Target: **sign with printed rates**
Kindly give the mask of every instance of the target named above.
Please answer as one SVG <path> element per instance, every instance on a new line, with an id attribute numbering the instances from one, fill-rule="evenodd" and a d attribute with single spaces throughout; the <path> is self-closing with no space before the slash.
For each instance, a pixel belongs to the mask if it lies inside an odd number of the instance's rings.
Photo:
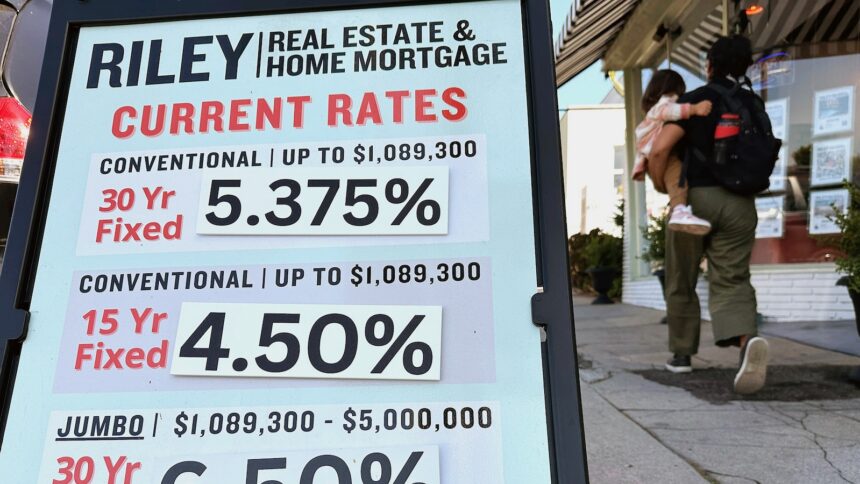
<path id="1" fill-rule="evenodd" d="M 533 188 L 533 156 L 523 4 L 510 0 L 447 4 L 393 5 L 317 11 L 271 12 L 79 26 L 70 45 L 62 122 L 56 124 L 52 177 L 32 293 L 0 459 L 6 483 L 323 483 L 402 484 L 551 482 L 552 472 L 540 329 L 532 323 L 531 297 L 536 291 L 536 215 Z"/>

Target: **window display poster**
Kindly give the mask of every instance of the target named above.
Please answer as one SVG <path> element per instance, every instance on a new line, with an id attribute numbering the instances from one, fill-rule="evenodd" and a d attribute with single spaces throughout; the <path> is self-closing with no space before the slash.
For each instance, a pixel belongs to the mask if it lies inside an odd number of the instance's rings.
<path id="1" fill-rule="evenodd" d="M 784 145 L 779 151 L 778 158 L 771 176 L 770 179 L 769 191 L 780 191 L 785 190 L 787 178 L 787 149 Z"/>
<path id="2" fill-rule="evenodd" d="M 811 185 L 815 186 L 839 184 L 851 176 L 851 152 L 852 138 L 841 138 L 830 140 L 813 142 Z"/>
<path id="3" fill-rule="evenodd" d="M 532 323 L 531 301 L 536 281 L 532 160 L 522 2 L 497 0 L 129 23 L 82 25 L 70 52 L 66 102 L 57 132 L 58 145 L 30 311 L 29 330 L 23 345 L 0 460 L 2 484 L 66 482 L 185 483 L 368 483 L 485 484 L 551 482 L 540 329 Z"/>
<path id="4" fill-rule="evenodd" d="M 810 193 L 810 201 L 809 234 L 827 234 L 840 233 L 840 229 L 836 224 L 833 216 L 837 213 L 846 213 L 848 208 L 849 200 L 849 194 L 847 189 L 836 189 L 834 190 L 814 191 Z"/>
<path id="5" fill-rule="evenodd" d="M 793 84 L 795 79 L 795 62 L 787 52 L 778 52 L 763 57 L 757 61 L 749 70 L 749 76 L 753 88 L 756 92 L 781 86 L 785 86 Z M 703 52 L 702 64 L 704 68 L 705 61 Z"/>
<path id="6" fill-rule="evenodd" d="M 854 86 L 846 86 L 833 89 L 814 92 L 814 107 L 813 136 L 849 131 L 853 130 L 854 104 Z"/>
<path id="7" fill-rule="evenodd" d="M 756 198 L 755 204 L 758 216 L 758 224 L 756 230 L 756 238 L 779 238 L 783 236 L 784 228 L 784 205 L 785 195 Z"/>
<path id="8" fill-rule="evenodd" d="M 773 135 L 783 141 L 783 146 L 787 146 L 789 110 L 788 103 L 788 98 L 784 98 L 765 102 L 765 109 L 770 119 L 772 127 Z"/>

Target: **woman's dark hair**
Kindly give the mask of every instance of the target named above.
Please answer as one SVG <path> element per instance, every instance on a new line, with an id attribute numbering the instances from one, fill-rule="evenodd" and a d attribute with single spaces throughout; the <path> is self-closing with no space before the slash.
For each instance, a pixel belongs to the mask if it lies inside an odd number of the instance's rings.
<path id="1" fill-rule="evenodd" d="M 730 76 L 737 79 L 745 75 L 748 68 L 753 63 L 751 41 L 747 38 L 740 35 L 734 35 L 730 37 L 719 37 L 708 51 L 707 58 L 710 64 L 712 71 L 710 74 L 712 78 L 716 78 Z"/>
<path id="2" fill-rule="evenodd" d="M 663 96 L 669 94 L 674 94 L 680 96 L 684 94 L 686 89 L 685 83 L 680 74 L 672 70 L 667 69 L 657 71 L 653 76 L 648 84 L 642 97 L 641 104 L 642 110 L 645 112 L 649 111 L 659 100 Z"/>

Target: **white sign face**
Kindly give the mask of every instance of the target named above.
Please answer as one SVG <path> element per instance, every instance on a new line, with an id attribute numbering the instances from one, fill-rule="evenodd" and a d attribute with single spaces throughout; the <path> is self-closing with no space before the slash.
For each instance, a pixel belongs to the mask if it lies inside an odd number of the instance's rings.
<path id="1" fill-rule="evenodd" d="M 810 192 L 810 201 L 809 234 L 829 234 L 840 233 L 840 229 L 834 220 L 835 213 L 846 213 L 849 205 L 849 192 L 845 189 L 817 191 Z"/>
<path id="2" fill-rule="evenodd" d="M 758 216 L 758 224 L 756 228 L 756 238 L 782 238 L 784 230 L 784 211 L 785 195 L 770 197 L 760 197 L 755 199 L 756 208 Z"/>
<path id="3" fill-rule="evenodd" d="M 61 482 L 77 473 L 97 482 L 179 484 L 184 482 L 478 484 L 551 482 L 540 331 L 531 321 L 531 297 L 536 291 L 533 188 L 522 5 L 514 0 L 487 1 L 246 16 L 83 27 L 69 56 L 72 66 L 39 263 L 6 433 L 16 441 L 0 451 L 0 468 L 24 482 Z"/>
<path id="4" fill-rule="evenodd" d="M 833 89 L 814 92 L 814 108 L 813 135 L 820 135 L 850 131 L 853 130 L 854 104 L 854 86 L 846 86 Z"/>
<path id="5" fill-rule="evenodd" d="M 816 186 L 825 185 L 840 184 L 851 177 L 852 138 L 841 138 L 832 140 L 813 142 L 812 153 L 811 185 Z"/>

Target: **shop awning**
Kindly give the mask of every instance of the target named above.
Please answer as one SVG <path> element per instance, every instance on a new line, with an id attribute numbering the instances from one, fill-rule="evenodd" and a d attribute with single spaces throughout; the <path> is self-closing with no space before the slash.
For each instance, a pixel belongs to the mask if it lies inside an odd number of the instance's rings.
<path id="1" fill-rule="evenodd" d="M 605 70 L 618 70 L 630 68 L 652 68 L 664 61 L 670 49 L 672 62 L 700 76 L 704 76 L 704 54 L 723 30 L 723 2 L 698 0 L 575 0 L 556 45 L 556 63 L 557 85 L 562 85 L 597 60 L 603 58 Z M 857 40 L 860 35 L 860 2 L 852 0 L 764 0 L 764 13 L 750 17 L 749 35 L 757 53 L 787 46 L 800 46 L 802 50 L 826 49 L 828 55 L 839 54 L 840 42 Z M 680 30 L 680 36 L 673 40 L 669 50 L 665 38 L 654 35 L 661 24 Z M 850 51 L 852 46 L 841 46 Z"/>
<path id="2" fill-rule="evenodd" d="M 555 45 L 557 85 L 561 85 L 601 58 L 624 26 L 627 19 L 641 0 L 574 0 L 569 13 L 565 21 L 564 28 Z"/>
<path id="3" fill-rule="evenodd" d="M 772 0 L 766 3 L 765 13 L 750 18 L 750 28 L 749 35 L 755 51 L 759 52 L 792 45 L 802 45 L 806 48 L 822 43 L 830 43 L 857 39 L 860 32 L 860 2 L 853 0 L 828 0 L 778 1 Z M 672 61 L 697 74 L 704 75 L 705 54 L 721 31 L 722 21 L 722 5 L 717 5 L 687 36 L 682 35 L 682 40 L 672 52 Z M 827 49 L 833 49 L 835 45 L 829 45 Z"/>

